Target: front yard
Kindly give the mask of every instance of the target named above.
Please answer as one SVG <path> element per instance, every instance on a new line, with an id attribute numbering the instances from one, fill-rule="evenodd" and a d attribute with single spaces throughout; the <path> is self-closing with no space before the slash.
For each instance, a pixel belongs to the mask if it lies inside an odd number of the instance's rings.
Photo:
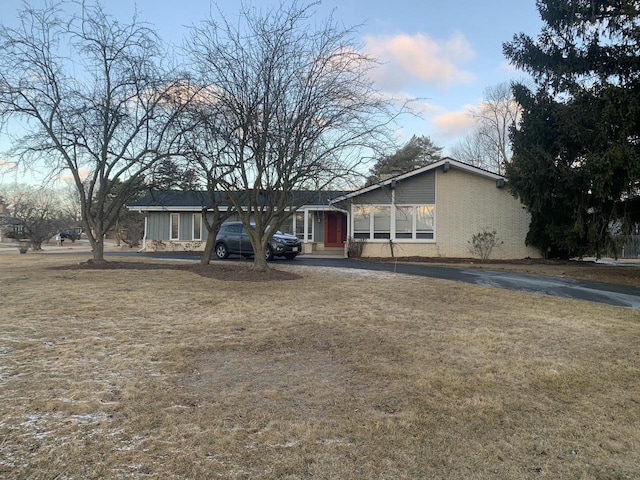
<path id="1" fill-rule="evenodd" d="M 207 272 L 232 263 L 193 268 L 119 269 L 98 270 L 60 268 L 79 263 L 86 256 L 0 255 L 0 477 L 10 479 L 162 478 L 189 479 L 231 478 L 398 479 L 540 479 L 640 479 L 640 311 L 590 303 L 401 275 L 277 264 L 279 281 L 252 282 L 251 273 L 229 281 L 237 272 Z"/>

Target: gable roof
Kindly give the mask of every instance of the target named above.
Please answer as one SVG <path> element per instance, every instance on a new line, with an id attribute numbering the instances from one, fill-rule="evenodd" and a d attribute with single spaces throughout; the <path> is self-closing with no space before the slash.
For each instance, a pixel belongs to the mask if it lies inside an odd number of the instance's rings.
<path id="1" fill-rule="evenodd" d="M 331 203 L 337 203 L 392 184 L 441 168 L 445 171 L 451 168 L 459 169 L 467 172 L 473 174 L 497 181 L 501 181 L 506 184 L 506 178 L 497 174 L 456 160 L 448 157 L 442 159 L 425 166 L 405 173 L 399 174 L 369 186 L 364 187 L 360 189 L 349 192 L 332 199 Z"/>

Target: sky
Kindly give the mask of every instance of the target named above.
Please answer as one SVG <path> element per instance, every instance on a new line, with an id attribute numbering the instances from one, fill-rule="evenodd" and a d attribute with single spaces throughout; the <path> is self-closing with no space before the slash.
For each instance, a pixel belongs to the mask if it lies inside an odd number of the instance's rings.
<path id="1" fill-rule="evenodd" d="M 521 32 L 535 37 L 543 26 L 533 0 L 418 0 L 410 2 L 401 0 L 324 0 L 316 8 L 314 20 L 321 21 L 331 13 L 336 21 L 348 27 L 356 27 L 356 39 L 362 44 L 364 51 L 381 61 L 382 65 L 372 73 L 377 89 L 395 98 L 420 98 L 413 106 L 421 117 L 407 116 L 395 131 L 400 146 L 413 135 L 427 135 L 447 153 L 474 127 L 468 111 L 482 102 L 484 89 L 505 82 L 525 79 L 525 75 L 509 65 L 502 53 L 502 44 Z M 103 0 L 106 10 L 124 21 L 130 20 L 136 9 L 140 19 L 153 25 L 165 41 L 179 46 L 188 32 L 188 27 L 201 22 L 211 11 L 210 0 L 181 0 L 177 2 L 157 0 Z M 2 0 L 0 4 L 0 24 L 15 25 L 21 0 Z M 240 0 L 219 0 L 215 2 L 229 19 L 238 12 Z M 249 4 L 256 6 L 280 5 L 280 0 L 247 0 Z M 0 152 L 8 147 L 6 138 L 0 130 Z M 46 0 L 31 0 L 34 6 L 43 5 Z M 12 161 L 0 153 L 0 164 Z"/>

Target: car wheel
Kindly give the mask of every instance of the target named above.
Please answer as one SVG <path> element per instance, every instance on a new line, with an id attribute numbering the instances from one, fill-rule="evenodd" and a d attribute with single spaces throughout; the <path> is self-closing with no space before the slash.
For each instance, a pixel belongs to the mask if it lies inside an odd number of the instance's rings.
<path id="1" fill-rule="evenodd" d="M 221 243 L 220 243 L 216 245 L 215 250 L 216 256 L 220 259 L 224 259 L 228 258 L 229 254 L 228 250 L 225 244 Z"/>
<path id="2" fill-rule="evenodd" d="M 273 259 L 273 253 L 272 249 L 270 245 L 267 245 L 265 248 L 265 256 L 267 261 L 269 261 Z"/>
<path id="3" fill-rule="evenodd" d="M 294 253 L 293 253 L 289 253 L 284 255 L 287 260 L 292 260 L 298 255 Z"/>

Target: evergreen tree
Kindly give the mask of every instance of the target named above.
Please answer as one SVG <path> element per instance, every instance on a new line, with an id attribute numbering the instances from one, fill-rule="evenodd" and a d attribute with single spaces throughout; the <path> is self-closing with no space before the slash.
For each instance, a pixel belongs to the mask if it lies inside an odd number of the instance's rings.
<path id="1" fill-rule="evenodd" d="M 430 138 L 426 136 L 416 136 L 414 135 L 406 144 L 391 155 L 382 158 L 378 160 L 372 169 L 367 184 L 373 184 L 380 180 L 386 175 L 394 175 L 404 173 L 427 165 L 441 158 L 442 147 L 436 146 Z"/>
<path id="2" fill-rule="evenodd" d="M 151 176 L 150 183 L 152 187 L 161 190 L 197 190 L 201 189 L 201 183 L 196 172 L 188 166 L 181 166 L 176 161 L 169 159 L 164 159 L 157 164 L 154 169 Z"/>
<path id="3" fill-rule="evenodd" d="M 545 25 L 536 41 L 522 33 L 504 45 L 504 52 L 514 65 L 530 73 L 536 83 L 536 92 L 519 83 L 514 86 L 514 96 L 523 109 L 521 123 L 511 131 L 513 158 L 506 170 L 513 191 L 533 215 L 527 242 L 559 255 L 602 255 L 608 245 L 610 226 L 625 220 L 627 203 L 640 194 L 640 59 L 638 49 L 640 9 L 636 0 L 538 0 L 537 6 Z"/>

